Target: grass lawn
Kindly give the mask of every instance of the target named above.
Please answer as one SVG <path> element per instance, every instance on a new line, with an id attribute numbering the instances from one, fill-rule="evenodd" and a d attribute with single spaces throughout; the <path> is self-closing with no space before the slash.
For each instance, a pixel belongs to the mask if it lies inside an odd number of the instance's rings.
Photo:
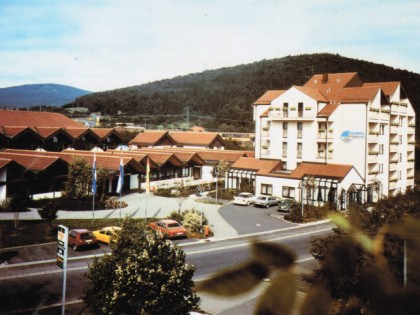
<path id="1" fill-rule="evenodd" d="M 0 249 L 4 248 L 52 242 L 56 242 L 57 238 L 57 229 L 58 225 L 63 225 L 69 228 L 86 228 L 93 231 L 106 226 L 121 226 L 122 220 L 117 219 L 95 219 L 92 225 L 92 219 L 67 219 L 63 220 L 56 220 L 49 224 L 42 220 L 20 220 L 16 229 L 13 220 L 7 221 L 0 221 Z M 136 219 L 142 222 L 144 222 L 144 219 Z"/>

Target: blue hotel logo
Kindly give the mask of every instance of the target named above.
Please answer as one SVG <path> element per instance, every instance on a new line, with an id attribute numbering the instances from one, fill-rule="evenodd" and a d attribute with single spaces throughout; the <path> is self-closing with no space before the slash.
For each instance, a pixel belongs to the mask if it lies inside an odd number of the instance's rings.
<path id="1" fill-rule="evenodd" d="M 364 139 L 365 137 L 365 133 L 363 132 L 358 132 L 346 130 L 341 133 L 340 138 L 343 142 L 348 143 L 352 141 L 354 139 Z"/>

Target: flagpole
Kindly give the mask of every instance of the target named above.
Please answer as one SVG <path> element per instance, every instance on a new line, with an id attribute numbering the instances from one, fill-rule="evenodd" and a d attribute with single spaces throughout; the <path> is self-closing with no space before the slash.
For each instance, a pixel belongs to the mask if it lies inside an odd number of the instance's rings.
<path id="1" fill-rule="evenodd" d="M 121 223 L 121 206 L 122 188 L 124 179 L 124 175 L 123 162 L 122 157 L 120 160 L 119 171 L 120 171 L 118 183 L 117 188 L 117 193 L 121 194 L 120 195 L 119 206 L 119 220 Z"/>
<path id="2" fill-rule="evenodd" d="M 92 172 L 92 226 L 94 226 L 94 222 L 95 204 L 96 186 L 97 177 L 96 170 L 96 154 L 95 152 L 94 157 Z"/>

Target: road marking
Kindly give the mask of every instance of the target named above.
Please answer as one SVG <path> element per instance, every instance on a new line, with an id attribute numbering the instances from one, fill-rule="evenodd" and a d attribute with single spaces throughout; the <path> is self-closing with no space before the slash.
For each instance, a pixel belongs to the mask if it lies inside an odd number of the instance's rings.
<path id="1" fill-rule="evenodd" d="M 270 240 L 261 240 L 261 242 L 267 242 L 283 240 L 297 237 L 307 235 L 314 234 L 322 232 L 331 231 L 331 228 L 323 228 L 325 229 L 321 229 L 313 231 L 303 232 L 298 234 L 294 234 L 273 238 L 268 239 Z M 214 251 L 223 250 L 241 247 L 247 246 L 251 245 L 248 243 L 244 243 L 242 244 L 238 244 L 215 248 L 211 248 L 194 251 L 186 251 L 186 255 L 191 255 L 209 252 Z"/>

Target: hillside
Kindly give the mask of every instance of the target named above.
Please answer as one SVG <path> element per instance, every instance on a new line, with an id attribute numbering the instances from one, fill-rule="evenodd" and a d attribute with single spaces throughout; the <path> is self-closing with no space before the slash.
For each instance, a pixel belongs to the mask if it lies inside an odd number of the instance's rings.
<path id="1" fill-rule="evenodd" d="M 33 84 L 29 85 L 24 85 L 4 88 L 0 88 L 0 106 L 8 108 L 18 108 L 35 106 L 40 105 L 61 106 L 74 101 L 76 98 L 90 93 L 90 92 L 69 86 L 56 84 Z"/>
<path id="2" fill-rule="evenodd" d="M 147 127 L 152 128 L 161 125 L 179 128 L 188 119 L 188 123 L 202 125 L 210 130 L 229 131 L 249 131 L 253 129 L 252 116 L 252 103 L 268 89 L 286 89 L 293 85 L 303 85 L 313 74 L 331 72 L 358 72 L 363 81 L 367 82 L 382 81 L 401 81 L 414 107 L 420 106 L 420 75 L 415 73 L 361 60 L 353 59 L 331 54 L 308 54 L 261 61 L 249 64 L 197 73 L 154 82 L 137 86 L 91 94 L 76 99 L 73 105 L 87 107 L 92 111 L 99 111 L 105 114 L 115 114 L 120 111 L 134 122 L 147 122 Z"/>

